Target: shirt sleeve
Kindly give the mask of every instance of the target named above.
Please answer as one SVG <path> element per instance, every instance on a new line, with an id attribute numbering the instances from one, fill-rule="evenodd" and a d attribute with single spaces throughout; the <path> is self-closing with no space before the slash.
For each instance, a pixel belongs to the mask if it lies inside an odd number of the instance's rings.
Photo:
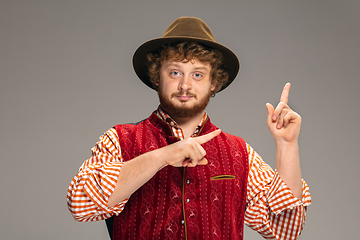
<path id="1" fill-rule="evenodd" d="M 249 169 L 247 193 L 247 202 L 245 214 L 245 224 L 262 235 L 266 239 L 297 239 L 303 229 L 307 207 L 311 202 L 311 198 L 308 185 L 302 179 L 302 200 L 299 199 L 294 196 L 290 189 L 280 177 L 277 171 L 273 171 L 270 166 L 265 163 L 258 154 L 254 151 L 250 145 L 247 145 L 249 160 Z"/>
<path id="2" fill-rule="evenodd" d="M 85 161 L 80 168 L 78 173 L 72 180 L 68 190 L 67 199 L 68 207 L 75 220 L 82 222 L 102 220 L 109 218 L 114 215 L 118 215 L 123 209 L 128 199 L 127 199 L 111 208 L 108 207 L 108 200 L 115 188 L 118 176 L 120 172 L 123 163 L 121 155 L 121 151 L 117 134 L 115 129 L 111 129 L 101 136 L 99 141 L 92 149 L 92 157 Z"/>

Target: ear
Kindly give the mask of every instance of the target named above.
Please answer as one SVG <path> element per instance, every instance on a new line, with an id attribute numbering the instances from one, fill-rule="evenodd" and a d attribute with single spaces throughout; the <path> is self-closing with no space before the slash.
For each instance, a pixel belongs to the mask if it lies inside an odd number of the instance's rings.
<path id="1" fill-rule="evenodd" d="M 158 87 L 160 83 L 160 79 L 158 78 L 155 80 L 154 80 L 153 84 Z"/>
<path id="2" fill-rule="evenodd" d="M 215 87 L 216 89 L 216 84 L 211 84 L 211 91 L 214 91 Z"/>

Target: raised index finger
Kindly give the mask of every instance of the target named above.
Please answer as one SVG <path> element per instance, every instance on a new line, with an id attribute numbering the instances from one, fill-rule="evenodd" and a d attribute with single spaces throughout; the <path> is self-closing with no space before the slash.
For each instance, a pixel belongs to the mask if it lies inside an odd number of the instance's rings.
<path id="1" fill-rule="evenodd" d="M 288 98 L 291 85 L 292 84 L 288 83 L 284 86 L 280 99 L 280 102 L 282 102 L 286 104 L 288 103 Z"/>
<path id="2" fill-rule="evenodd" d="M 194 137 L 194 138 L 199 144 L 203 144 L 209 141 L 220 134 L 222 130 L 218 129 L 214 131 L 204 135 L 198 137 Z"/>

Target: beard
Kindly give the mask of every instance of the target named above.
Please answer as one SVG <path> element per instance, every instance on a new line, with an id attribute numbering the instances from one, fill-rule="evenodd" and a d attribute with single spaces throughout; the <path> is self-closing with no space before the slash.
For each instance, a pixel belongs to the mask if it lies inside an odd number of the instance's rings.
<path id="1" fill-rule="evenodd" d="M 159 100 L 160 102 L 160 106 L 173 118 L 179 117 L 184 118 L 193 117 L 200 113 L 205 109 L 209 102 L 211 95 L 211 91 L 201 99 L 200 98 L 199 102 L 192 106 L 186 106 L 186 102 L 181 102 L 180 100 L 180 106 L 175 105 L 171 100 L 173 98 L 179 95 L 193 96 L 196 101 L 198 99 L 196 94 L 194 94 L 188 91 L 181 91 L 171 94 L 170 98 L 168 98 L 160 87 L 158 91 Z"/>

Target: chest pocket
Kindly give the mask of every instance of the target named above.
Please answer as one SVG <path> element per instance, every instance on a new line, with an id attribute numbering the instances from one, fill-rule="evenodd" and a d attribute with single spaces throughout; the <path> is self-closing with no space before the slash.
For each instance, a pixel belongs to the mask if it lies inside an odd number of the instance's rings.
<path id="1" fill-rule="evenodd" d="M 232 179 L 236 179 L 236 176 L 232 175 L 217 175 L 219 176 L 214 176 L 210 178 L 211 181 L 216 180 L 221 180 Z"/>

